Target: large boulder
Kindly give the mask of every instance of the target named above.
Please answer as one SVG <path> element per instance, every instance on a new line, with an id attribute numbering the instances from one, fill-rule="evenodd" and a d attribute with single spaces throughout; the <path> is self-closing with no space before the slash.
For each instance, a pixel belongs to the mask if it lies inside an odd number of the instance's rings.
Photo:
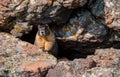
<path id="1" fill-rule="evenodd" d="M 53 56 L 47 53 L 44 53 L 42 50 L 35 46 L 31 44 L 20 40 L 16 38 L 11 35 L 4 33 L 0 33 L 0 76 L 7 76 L 7 75 L 11 77 L 16 76 L 14 77 L 19 76 L 34 75 L 34 74 L 39 76 L 40 75 L 46 75 L 42 72 L 47 72 L 48 69 L 52 67 L 57 63 L 57 59 Z"/>
<path id="2" fill-rule="evenodd" d="M 50 69 L 48 72 L 47 76 L 45 77 L 57 77 L 55 76 L 60 77 L 81 77 L 81 76 L 84 72 L 86 70 L 91 68 L 95 66 L 95 64 L 93 60 L 88 58 L 89 59 L 76 59 L 72 61 L 61 61 L 56 65 L 54 69 Z"/>
<path id="3" fill-rule="evenodd" d="M 111 77 L 115 77 L 113 76 L 117 77 L 120 76 L 120 66 L 119 68 L 120 64 L 120 50 L 118 49 L 109 48 L 107 49 L 96 49 L 95 54 L 93 55 L 87 56 L 87 58 L 85 59 L 76 59 L 72 61 L 61 61 L 53 68 L 48 71 L 47 77 L 57 77 L 55 76 L 62 77 L 109 77 L 107 76 Z"/>
<path id="4" fill-rule="evenodd" d="M 3 31 L 10 32 L 14 27 L 15 29 L 16 30 L 11 32 L 14 36 L 16 32 L 16 36 L 19 37 L 20 37 L 24 34 L 25 34 L 29 33 L 32 29 L 30 25 L 29 24 L 25 24 L 25 28 L 23 25 L 25 23 L 30 23 L 25 20 L 27 11 L 26 7 L 27 9 L 29 1 L 30 0 L 11 0 L 13 1 L 9 0 L 0 0 L 0 31 Z M 16 29 L 16 27 L 15 27 L 14 26 L 20 27 Z M 18 24 L 22 24 L 22 28 L 21 25 Z"/>
<path id="5" fill-rule="evenodd" d="M 105 25 L 101 24 L 95 20 L 91 13 L 87 10 L 83 9 L 81 10 L 76 10 L 74 14 L 69 21 L 67 25 L 65 25 L 61 28 L 56 27 L 58 28 L 56 30 L 55 28 L 56 35 L 59 39 L 60 37 L 62 41 L 62 38 L 64 41 L 64 38 L 67 42 L 67 40 L 70 41 L 68 40 L 82 42 L 88 41 L 91 42 L 101 41 L 100 42 L 104 40 L 104 38 L 107 33 L 107 28 L 106 30 Z"/>
<path id="6" fill-rule="evenodd" d="M 97 19 L 98 21 L 106 25 L 106 26 L 115 30 L 119 30 L 120 28 L 120 8 L 119 10 L 120 6 L 120 1 L 118 0 L 94 0 L 96 1 L 92 0 L 91 0 L 92 2 L 90 6 L 89 4 L 92 13 Z"/>
<path id="7" fill-rule="evenodd" d="M 85 9 L 80 9 L 82 10 L 75 10 L 75 11 L 70 19 L 66 25 L 60 26 L 55 28 L 55 32 L 56 38 L 58 41 L 58 43 L 62 49 L 66 52 L 68 52 L 72 51 L 74 53 L 73 51 L 84 52 L 85 50 L 84 51 L 82 46 L 84 46 L 84 47 L 88 45 L 93 46 L 93 43 L 100 43 L 107 39 L 108 38 L 107 35 L 108 30 L 106 29 L 105 25 L 101 24 L 102 23 L 97 22 L 90 12 L 91 11 L 89 11 Z M 89 44 L 87 43 L 91 43 L 91 45 Z M 90 53 L 90 50 L 89 51 Z"/>
<path id="8" fill-rule="evenodd" d="M 87 0 L 70 0 L 66 1 L 60 0 L 11 0 L 13 1 L 9 0 L 0 0 L 0 30 L 5 31 L 7 31 L 16 36 L 16 37 L 20 37 L 25 34 L 29 33 L 32 29 L 32 28 L 30 27 L 35 26 L 41 23 L 46 24 L 46 23 L 48 24 L 52 23 L 61 24 L 66 23 L 68 21 L 71 14 L 73 8 L 82 7 L 87 3 Z M 26 26 L 24 27 L 23 23 L 29 23 L 24 25 Z M 16 28 L 17 26 L 17 30 Z M 31 24 L 33 25 L 30 25 Z"/>

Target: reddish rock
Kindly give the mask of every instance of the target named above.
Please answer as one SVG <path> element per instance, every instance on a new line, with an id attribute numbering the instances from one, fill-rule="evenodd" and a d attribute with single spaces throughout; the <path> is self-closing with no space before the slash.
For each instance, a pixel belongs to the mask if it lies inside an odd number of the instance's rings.
<path id="1" fill-rule="evenodd" d="M 26 76 L 28 74 L 32 75 L 30 76 L 38 75 L 38 76 L 44 73 L 41 72 L 47 72 L 48 69 L 52 67 L 57 63 L 57 59 L 53 56 L 49 54 L 42 51 L 42 50 L 35 46 L 29 43 L 25 42 L 22 41 L 9 34 L 5 33 L 0 33 L 0 76 L 3 76 L 8 75 L 12 77 L 14 76 L 18 77 L 19 76 Z M 38 72 L 38 70 L 39 68 L 40 72 Z M 5 72 L 6 70 L 7 72 L 7 73 Z"/>
<path id="2" fill-rule="evenodd" d="M 115 49 L 111 48 L 112 49 L 97 49 L 95 53 L 95 56 L 93 56 L 93 60 L 96 62 L 96 66 L 105 67 L 112 67 L 110 68 L 115 67 L 119 67 L 119 64 L 120 60 L 119 59 L 120 55 L 118 54 L 120 54 L 120 50 L 119 49 Z"/>
<path id="3" fill-rule="evenodd" d="M 16 23 L 17 22 L 19 21 L 20 23 L 25 22 L 31 23 L 31 24 L 35 25 L 41 23 L 53 23 L 53 22 L 58 24 L 62 24 L 67 22 L 69 19 L 70 15 L 72 11 L 71 9 L 75 8 L 84 6 L 87 2 L 87 0 L 66 0 L 68 1 L 60 0 L 11 0 L 13 1 L 9 0 L 0 0 L 0 30 L 4 30 L 8 29 L 11 30 Z M 16 33 L 19 35 L 20 35 L 18 31 L 18 33 L 14 31 L 12 31 Z M 23 34 L 25 33 L 24 31 Z M 69 7 L 70 9 L 68 9 Z"/>
<path id="4" fill-rule="evenodd" d="M 76 59 L 72 61 L 62 61 L 58 62 L 58 63 L 54 68 L 49 70 L 47 76 L 48 77 L 116 77 L 120 76 L 120 72 L 119 69 L 120 71 L 119 65 L 120 67 L 120 59 L 119 61 L 120 55 L 119 57 L 120 52 L 119 52 L 120 50 L 118 49 L 109 48 L 107 49 L 96 49 L 96 51 L 94 55 L 91 55 L 84 59 Z"/>
<path id="5" fill-rule="evenodd" d="M 114 69 L 108 68 L 94 67 L 96 68 L 93 68 L 89 70 L 88 70 L 80 77 L 119 77 L 119 75 L 115 73 Z"/>
<path id="6" fill-rule="evenodd" d="M 93 67 L 94 67 L 94 61 L 92 59 L 88 58 L 89 59 L 76 59 L 73 61 L 61 61 L 56 65 L 54 69 L 50 69 L 48 72 L 47 77 L 80 77 L 84 72 L 84 71 Z"/>

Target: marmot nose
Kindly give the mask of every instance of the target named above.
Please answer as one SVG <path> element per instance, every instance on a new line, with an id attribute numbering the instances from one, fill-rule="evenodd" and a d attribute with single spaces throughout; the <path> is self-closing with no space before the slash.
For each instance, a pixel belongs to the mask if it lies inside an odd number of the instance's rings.
<path id="1" fill-rule="evenodd" d="M 40 32 L 43 34 L 44 34 L 44 32 Z"/>

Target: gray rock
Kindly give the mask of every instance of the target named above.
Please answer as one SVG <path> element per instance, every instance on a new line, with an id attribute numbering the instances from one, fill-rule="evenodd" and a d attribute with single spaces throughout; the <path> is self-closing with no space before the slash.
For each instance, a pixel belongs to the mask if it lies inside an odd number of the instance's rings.
<path id="1" fill-rule="evenodd" d="M 95 42 L 100 40 L 104 40 L 100 38 L 104 37 L 107 33 L 107 31 L 104 25 L 99 23 L 96 21 L 95 20 L 92 16 L 90 12 L 86 10 L 80 10 L 80 12 L 77 12 L 70 20 L 68 24 L 63 27 L 59 29 L 56 29 L 56 33 L 57 37 L 63 39 L 61 38 L 65 38 L 62 40 L 71 40 L 81 42 L 89 41 L 90 42 L 95 41 Z"/>
<path id="2" fill-rule="evenodd" d="M 120 1 L 118 0 L 96 0 L 95 2 L 94 0 L 90 7 L 91 9 L 92 14 L 96 17 L 98 21 L 106 25 L 106 26 L 115 30 L 119 30 L 120 29 L 119 24 L 120 26 L 120 8 L 119 10 L 120 6 Z"/>

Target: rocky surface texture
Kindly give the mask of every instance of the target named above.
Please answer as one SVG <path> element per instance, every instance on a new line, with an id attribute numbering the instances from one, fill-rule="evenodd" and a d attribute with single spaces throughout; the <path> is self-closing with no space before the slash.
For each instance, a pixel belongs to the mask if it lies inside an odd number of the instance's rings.
<path id="1" fill-rule="evenodd" d="M 120 75 L 120 51 L 119 49 L 115 49 L 111 48 L 112 49 L 96 49 L 95 54 L 93 55 L 91 55 L 84 59 L 76 59 L 72 61 L 60 61 L 55 67 L 55 68 L 49 70 L 47 76 L 48 77 L 119 77 Z"/>
<path id="2" fill-rule="evenodd" d="M 91 13 L 87 10 L 83 9 L 79 10 L 75 10 L 74 16 L 70 18 L 72 19 L 69 20 L 69 23 L 62 28 L 58 30 L 60 31 L 56 31 L 56 35 L 59 37 L 63 37 L 63 39 L 68 40 L 76 41 L 81 42 L 87 41 L 92 42 L 100 41 L 100 40 L 102 41 L 103 40 L 102 37 L 103 37 L 107 34 L 107 30 L 103 24 L 98 23 L 95 19 L 96 18 L 93 18 Z"/>
<path id="3" fill-rule="evenodd" d="M 44 53 L 42 50 L 35 46 L 20 40 L 8 34 L 4 33 L 0 33 L 0 76 L 4 77 L 5 76 L 16 77 L 20 76 L 25 77 L 28 75 L 29 76 L 34 76 L 34 74 L 39 76 L 44 75 L 44 74 L 46 70 L 46 73 L 48 69 L 52 67 L 57 63 L 57 59 L 51 55 L 47 53 Z M 40 73 L 44 72 L 43 74 Z"/>
<path id="4" fill-rule="evenodd" d="M 0 0 L 0 28 L 1 30 L 5 30 L 8 29 L 9 31 L 14 28 L 16 30 L 12 30 L 12 34 L 18 37 L 21 37 L 23 33 L 24 34 L 30 31 L 31 29 L 30 27 L 34 25 L 35 27 L 36 23 L 38 25 L 40 23 L 55 23 L 59 24 L 66 23 L 68 20 L 72 11 L 72 10 L 68 8 L 71 8 L 81 7 L 84 6 L 87 2 L 87 0 L 79 0 L 81 1 L 75 0 L 65 0 L 67 1 L 61 0 L 11 0 L 13 1 L 9 0 Z M 22 26 L 25 24 L 22 23 L 26 23 L 26 22 L 31 24 L 33 25 L 26 24 L 25 29 L 24 28 L 24 27 L 20 27 Z M 20 28 L 13 27 L 16 26 L 21 26 L 19 27 Z M 19 22 L 22 25 L 18 25 Z M 20 35 L 17 35 L 18 34 Z"/>
<path id="5" fill-rule="evenodd" d="M 16 77 L 20 76 L 25 77 L 119 77 L 120 75 L 120 49 L 119 51 L 120 45 L 120 0 L 0 0 L 0 76 L 5 76 Z M 37 26 L 40 24 L 48 24 L 52 30 L 55 34 L 59 49 L 59 55 L 57 59 L 50 54 L 43 52 L 41 49 L 29 43 L 34 43 L 34 39 L 37 31 Z M 23 41 L 19 40 L 22 39 Z"/>
<path id="6" fill-rule="evenodd" d="M 96 49 L 94 54 L 93 55 L 89 55 L 85 58 L 73 59 L 75 60 L 71 61 L 67 59 L 64 58 L 60 60 L 59 59 L 57 64 L 57 59 L 51 55 L 47 53 L 44 53 L 42 50 L 35 46 L 20 40 L 9 34 L 5 33 L 0 33 L 0 76 L 5 76 L 14 77 L 18 76 L 27 77 L 94 77 L 92 76 L 97 77 L 119 77 L 120 75 L 120 50 L 118 49 L 111 48 L 101 49 Z"/>
<path id="7" fill-rule="evenodd" d="M 96 17 L 97 17 L 99 22 L 101 21 L 101 23 L 105 24 L 107 27 L 112 28 L 115 30 L 119 30 L 120 28 L 119 29 L 120 21 L 120 8 L 119 10 L 120 6 L 120 1 L 118 0 L 97 0 L 90 5 L 90 6 L 92 14 Z"/>
<path id="8" fill-rule="evenodd" d="M 59 25 L 59 31 L 56 31 L 56 36 L 58 36 L 62 41 L 67 40 L 71 40 L 81 42 L 86 42 L 86 41 L 90 42 L 103 41 L 103 39 L 106 39 L 105 36 L 110 33 L 111 38 L 112 39 L 108 38 L 107 39 L 114 40 L 119 40 L 119 26 L 120 20 L 119 22 L 120 14 L 120 9 L 119 11 L 120 4 L 119 0 L 11 0 L 1 0 L 0 3 L 0 30 L 3 31 L 9 32 L 14 35 L 14 36 L 19 37 L 23 36 L 24 34 L 28 34 L 32 29 L 33 26 L 37 26 L 39 23 L 43 23 L 43 24 L 47 23 L 48 24 L 52 24 L 52 26 L 58 27 Z M 113 30 L 112 32 L 111 34 L 111 30 Z M 110 28 L 110 32 L 109 30 Z"/>

